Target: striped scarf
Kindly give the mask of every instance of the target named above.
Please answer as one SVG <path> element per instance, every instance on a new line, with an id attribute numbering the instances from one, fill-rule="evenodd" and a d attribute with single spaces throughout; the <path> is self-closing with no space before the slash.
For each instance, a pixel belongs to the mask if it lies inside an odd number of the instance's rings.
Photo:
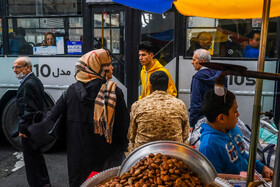
<path id="1" fill-rule="evenodd" d="M 115 116 L 116 96 L 115 89 L 116 91 L 117 84 L 114 82 L 109 80 L 104 84 L 102 85 L 98 94 L 95 100 L 94 113 L 94 132 L 97 134 L 104 135 L 106 139 L 107 142 L 111 144 L 112 142 L 112 135 Z"/>

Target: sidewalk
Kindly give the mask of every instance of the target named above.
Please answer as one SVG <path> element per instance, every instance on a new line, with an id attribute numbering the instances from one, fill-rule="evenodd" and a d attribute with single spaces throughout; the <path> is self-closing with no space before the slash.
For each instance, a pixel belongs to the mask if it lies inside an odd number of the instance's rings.
<path id="1" fill-rule="evenodd" d="M 67 162 L 66 151 L 64 150 L 55 150 L 55 151 L 45 154 L 44 155 L 46 161 L 49 174 L 52 186 L 53 187 L 69 187 L 68 180 L 67 166 Z M 6 177 L 0 180 L 0 186 L 7 187 L 29 187 L 27 180 L 25 171 L 25 167 L 23 167 L 12 173 Z"/>

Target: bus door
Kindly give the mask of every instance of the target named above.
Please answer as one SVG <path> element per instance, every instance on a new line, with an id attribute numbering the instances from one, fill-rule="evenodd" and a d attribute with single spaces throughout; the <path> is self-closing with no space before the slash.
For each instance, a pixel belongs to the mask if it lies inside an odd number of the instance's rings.
<path id="1" fill-rule="evenodd" d="M 114 68 L 114 76 L 125 88 L 125 67 L 124 60 L 125 56 L 124 51 L 124 39 L 125 17 L 125 13 L 124 8 L 112 5 L 114 6 L 110 6 L 100 7 L 100 6 L 92 8 L 93 32 L 93 42 L 94 40 L 93 47 L 94 49 L 98 49 L 103 48 L 109 50 L 112 57 L 112 64 Z M 120 83 L 117 85 L 121 87 Z M 123 90 L 126 96 L 125 90 Z"/>

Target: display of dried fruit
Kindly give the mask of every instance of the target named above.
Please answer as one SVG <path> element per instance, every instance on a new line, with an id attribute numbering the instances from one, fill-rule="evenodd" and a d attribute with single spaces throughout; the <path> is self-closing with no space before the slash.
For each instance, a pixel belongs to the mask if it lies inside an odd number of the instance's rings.
<path id="1" fill-rule="evenodd" d="M 169 155 L 163 155 L 158 152 L 155 156 L 152 152 L 148 157 L 143 158 L 138 162 L 128 171 L 124 173 L 119 177 L 115 177 L 104 183 L 97 186 L 102 187 L 146 187 L 150 186 L 159 187 L 171 186 L 178 187 L 188 186 L 192 187 L 194 186 L 198 187 L 207 186 L 202 184 L 202 182 L 198 179 L 196 174 L 192 172 L 190 168 L 181 160 Z"/>

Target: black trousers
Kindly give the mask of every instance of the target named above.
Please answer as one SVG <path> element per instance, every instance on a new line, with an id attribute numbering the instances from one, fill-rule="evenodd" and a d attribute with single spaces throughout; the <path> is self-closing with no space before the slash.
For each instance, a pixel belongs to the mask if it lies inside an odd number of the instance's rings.
<path id="1" fill-rule="evenodd" d="M 33 149 L 28 139 L 24 138 L 22 138 L 22 143 L 23 153 L 25 165 L 26 173 L 28 182 L 30 186 L 31 187 L 42 187 L 47 184 L 50 184 L 50 182 L 45 160 L 42 153 L 40 151 Z"/>

